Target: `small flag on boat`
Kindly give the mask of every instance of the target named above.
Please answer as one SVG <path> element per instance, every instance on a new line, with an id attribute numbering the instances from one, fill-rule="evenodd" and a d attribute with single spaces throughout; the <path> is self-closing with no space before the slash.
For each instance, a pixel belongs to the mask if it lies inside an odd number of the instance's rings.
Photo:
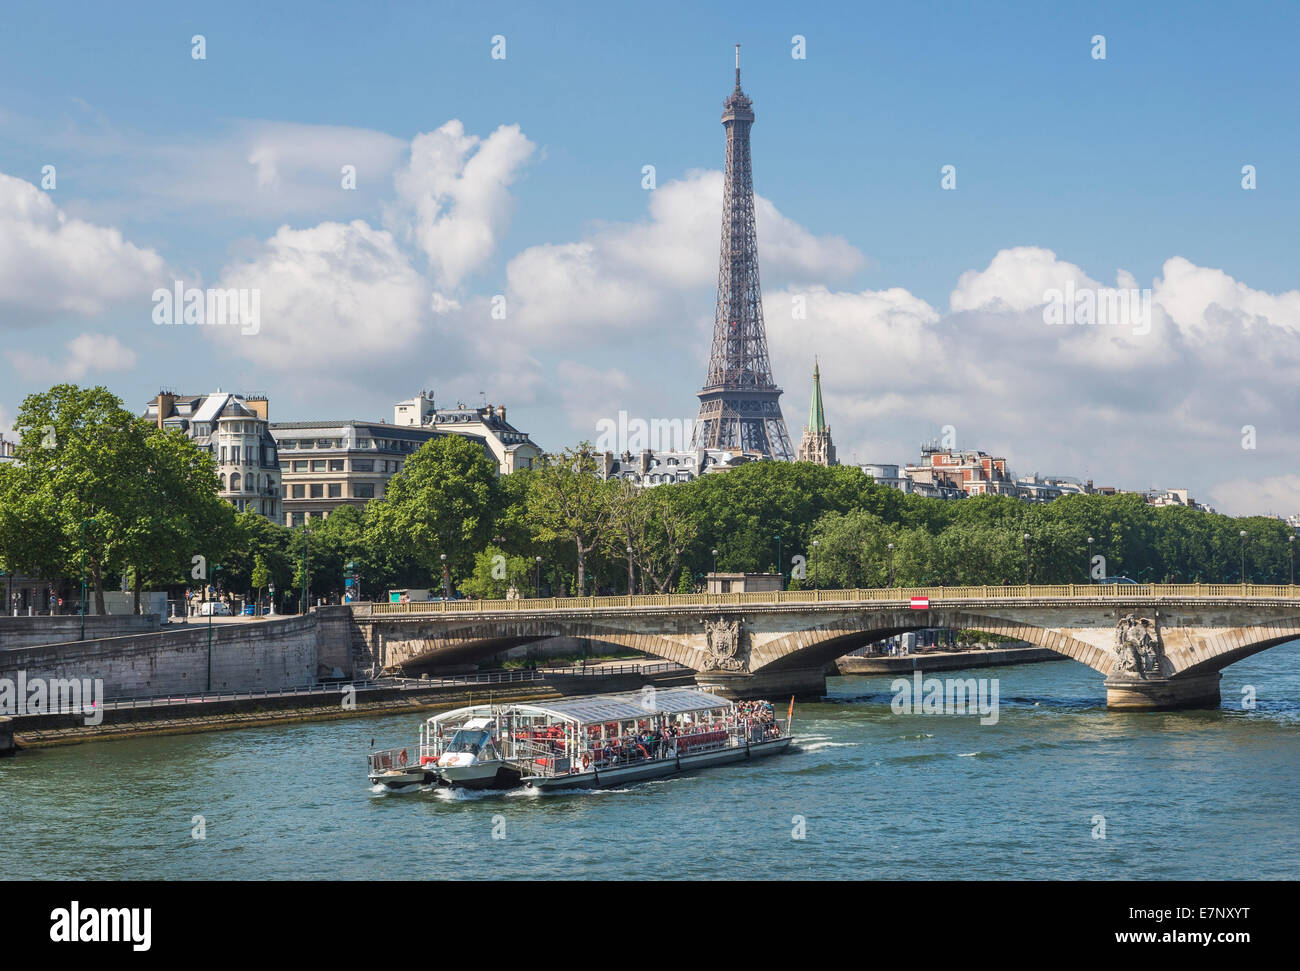
<path id="1" fill-rule="evenodd" d="M 910 600 L 911 609 L 921 610 L 928 609 L 930 606 L 929 597 L 912 597 Z"/>
<path id="2" fill-rule="evenodd" d="M 790 700 L 787 717 L 787 724 L 786 728 L 787 734 L 790 730 L 790 726 L 792 722 L 793 712 L 795 698 L 793 694 Z"/>

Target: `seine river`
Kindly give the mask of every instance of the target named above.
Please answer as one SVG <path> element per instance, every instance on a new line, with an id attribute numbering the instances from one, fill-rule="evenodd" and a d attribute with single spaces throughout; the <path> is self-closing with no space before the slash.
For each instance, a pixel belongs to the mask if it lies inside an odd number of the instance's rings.
<path id="1" fill-rule="evenodd" d="M 412 743 L 418 724 L 410 715 L 90 744 L 21 754 L 0 764 L 0 873 L 6 878 L 302 879 L 313 878 L 898 878 L 1275 879 L 1300 877 L 1300 643 L 1291 643 L 1226 668 L 1221 711 L 1159 714 L 1108 714 L 1098 674 L 1071 661 L 982 670 L 968 676 L 998 678 L 1002 712 L 996 725 L 981 725 L 978 716 L 895 715 L 887 676 L 832 679 L 829 699 L 795 708 L 799 750 L 789 755 L 615 791 L 580 794 L 449 795 L 446 791 L 375 795 L 364 778 L 366 748 Z M 1240 710 L 1241 689 L 1249 684 L 1258 695 L 1256 710 Z M 191 836 L 200 815 L 207 838 Z"/>

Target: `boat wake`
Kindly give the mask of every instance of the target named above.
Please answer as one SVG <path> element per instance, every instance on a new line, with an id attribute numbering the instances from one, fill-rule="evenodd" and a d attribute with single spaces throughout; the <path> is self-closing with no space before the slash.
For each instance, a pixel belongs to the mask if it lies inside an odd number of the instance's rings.
<path id="1" fill-rule="evenodd" d="M 829 748 L 852 747 L 858 747 L 860 743 L 854 742 L 839 742 L 826 740 L 828 741 L 818 741 L 811 744 L 796 743 L 792 746 L 792 750 L 800 752 L 813 753 Z"/>

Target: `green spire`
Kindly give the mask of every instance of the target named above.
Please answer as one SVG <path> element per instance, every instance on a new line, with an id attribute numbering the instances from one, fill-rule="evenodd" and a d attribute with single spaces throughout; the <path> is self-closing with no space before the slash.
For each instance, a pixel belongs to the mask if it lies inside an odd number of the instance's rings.
<path id="1" fill-rule="evenodd" d="M 826 429 L 820 382 L 819 365 L 815 356 L 815 361 L 813 377 L 813 386 L 810 410 L 809 427 L 813 432 L 820 432 Z"/>

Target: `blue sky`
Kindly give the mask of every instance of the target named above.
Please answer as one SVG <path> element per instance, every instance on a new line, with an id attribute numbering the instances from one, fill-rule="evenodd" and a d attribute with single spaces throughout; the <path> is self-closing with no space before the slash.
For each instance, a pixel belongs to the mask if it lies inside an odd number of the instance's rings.
<path id="1" fill-rule="evenodd" d="M 707 174 L 722 167 L 721 103 L 731 87 L 732 43 L 741 42 L 744 87 L 755 101 L 755 190 L 773 209 L 760 212 L 759 239 L 774 364 L 794 439 L 806 412 L 811 353 L 821 353 L 828 412 L 843 459 L 905 461 L 946 423 L 957 427 L 959 444 L 1008 455 L 1017 471 L 1085 474 L 1123 487 L 1184 486 L 1231 511 L 1300 512 L 1294 429 L 1300 144 L 1294 49 L 1300 6 L 1287 4 L 747 4 L 8 4 L 0 40 L 0 174 L 37 186 L 52 208 L 39 213 L 21 185 L 0 196 L 0 363 L 0 419 L 8 426 L 23 396 L 62 378 L 106 384 L 135 408 L 162 386 L 183 390 L 236 389 L 271 394 L 273 417 L 386 417 L 394 401 L 428 386 L 444 400 L 502 400 L 545 447 L 594 437 L 595 422 L 614 413 L 693 418 L 712 316 L 717 237 Z M 1155 292 L 1168 317 L 1145 339 L 1098 331 L 1085 347 L 1045 329 L 1033 289 L 1063 277 L 1114 287 L 1121 271 Z M 151 291 L 177 278 L 203 286 L 242 282 L 264 289 L 264 328 L 241 341 L 150 323 Z M 50 228 L 53 210 L 93 227 L 90 255 Z M 815 294 L 807 324 L 794 326 L 783 309 L 795 293 Z M 358 165 L 358 189 L 340 190 L 339 165 Z M 482 312 L 496 293 L 509 298 L 504 322 Z M 1132 428 L 1135 419 L 1160 430 L 1160 450 Z M 942 165 L 957 166 L 957 190 L 940 189 Z M 1259 428 L 1257 449 L 1241 448 L 1243 425 Z M 300 310 L 339 318 L 315 331 Z M 1257 167 L 1258 189 L 1242 190 L 1244 164 Z M 46 164 L 57 166 L 57 188 L 40 190 Z M 657 189 L 642 189 L 642 166 L 655 165 Z M 192 35 L 205 36 L 206 60 L 191 58 Z M 1093 35 L 1106 36 L 1106 60 L 1091 57 Z M 791 58 L 793 35 L 806 37 L 806 59 Z M 493 35 L 506 37 L 505 60 L 491 58 Z M 148 258 L 114 251 L 111 232 Z M 52 233 L 32 245 L 26 218 Z M 412 151 L 433 160 L 416 174 Z"/>

